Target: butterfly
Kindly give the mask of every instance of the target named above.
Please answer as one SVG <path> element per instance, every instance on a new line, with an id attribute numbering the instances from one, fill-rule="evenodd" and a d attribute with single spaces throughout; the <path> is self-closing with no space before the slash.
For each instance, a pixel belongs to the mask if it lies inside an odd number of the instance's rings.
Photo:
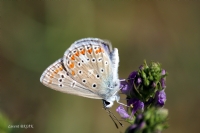
<path id="1" fill-rule="evenodd" d="M 52 89 L 65 93 L 72 94 L 84 97 L 95 99 L 103 99 L 103 104 L 105 108 L 111 108 L 114 102 L 115 101 L 119 102 L 120 98 L 118 92 L 120 89 L 120 82 L 118 78 L 118 72 L 119 60 L 118 49 L 116 48 L 112 49 L 112 46 L 110 42 L 97 38 L 85 38 L 74 42 L 65 52 L 63 57 L 59 59 L 49 66 L 43 73 L 40 78 L 40 82 L 46 86 Z"/>

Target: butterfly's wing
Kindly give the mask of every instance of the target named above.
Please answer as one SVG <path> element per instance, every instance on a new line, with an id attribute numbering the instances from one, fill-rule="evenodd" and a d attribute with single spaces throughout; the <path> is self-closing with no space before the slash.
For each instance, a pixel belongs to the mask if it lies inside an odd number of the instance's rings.
<path id="1" fill-rule="evenodd" d="M 63 63 L 67 71 L 69 72 L 69 76 L 75 81 L 89 90 L 103 99 L 108 99 L 112 96 L 119 90 L 118 69 L 119 58 L 118 55 L 118 50 L 115 48 L 113 51 L 111 45 L 108 41 L 106 41 L 96 38 L 85 38 L 87 39 L 82 39 L 77 41 L 73 43 L 70 47 L 65 53 L 63 59 Z"/>
<path id="2" fill-rule="evenodd" d="M 41 83 L 42 83 L 46 86 L 52 89 L 66 93 L 77 95 L 90 98 L 97 99 L 102 99 L 102 97 L 101 97 L 96 94 L 92 92 L 87 88 L 83 85 L 79 83 L 75 80 L 71 78 L 69 72 L 67 71 L 66 70 L 63 64 L 63 63 L 62 59 L 59 59 L 47 68 L 43 73 L 40 79 Z"/>

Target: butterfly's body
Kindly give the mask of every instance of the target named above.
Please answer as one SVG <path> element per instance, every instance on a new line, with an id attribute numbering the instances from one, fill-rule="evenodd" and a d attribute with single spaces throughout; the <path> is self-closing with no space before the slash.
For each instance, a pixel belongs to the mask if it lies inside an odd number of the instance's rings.
<path id="1" fill-rule="evenodd" d="M 98 99 L 102 99 L 110 103 L 105 107 L 112 107 L 114 100 L 119 101 L 120 98 L 118 94 L 119 89 L 118 68 L 119 61 L 118 50 L 116 47 L 112 51 L 112 47 L 110 43 L 106 41 L 96 38 L 87 38 L 76 41 L 72 44 L 65 52 L 63 57 L 55 62 L 46 69 L 43 73 L 40 80 L 43 84 L 48 87 L 62 92 L 81 96 L 89 98 Z"/>

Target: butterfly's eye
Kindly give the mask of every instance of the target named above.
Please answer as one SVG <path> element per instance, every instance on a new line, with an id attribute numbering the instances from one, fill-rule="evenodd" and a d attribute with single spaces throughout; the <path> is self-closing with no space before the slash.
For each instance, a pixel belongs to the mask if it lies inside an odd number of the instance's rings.
<path id="1" fill-rule="evenodd" d="M 103 100 L 103 104 L 107 106 L 108 105 L 111 103 L 105 100 Z"/>
<path id="2" fill-rule="evenodd" d="M 109 102 L 105 100 L 103 100 L 103 104 L 105 108 L 109 108 L 112 107 L 113 103 L 114 102 Z"/>

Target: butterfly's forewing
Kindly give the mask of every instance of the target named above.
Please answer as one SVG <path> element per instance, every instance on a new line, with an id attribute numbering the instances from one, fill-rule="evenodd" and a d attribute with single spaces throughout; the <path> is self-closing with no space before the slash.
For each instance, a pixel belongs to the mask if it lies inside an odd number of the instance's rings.
<path id="1" fill-rule="evenodd" d="M 96 94 L 92 92 L 87 88 L 70 77 L 69 72 L 68 73 L 63 65 L 63 63 L 62 59 L 59 59 L 47 68 L 43 73 L 40 79 L 41 82 L 46 86 L 50 88 L 61 92 L 77 95 L 90 98 L 97 99 L 103 99 L 100 97 Z"/>
<path id="2" fill-rule="evenodd" d="M 112 51 L 111 44 L 108 42 L 99 39 L 93 38 L 85 38 L 87 39 L 82 39 L 78 41 L 77 41 L 73 44 L 71 46 L 65 53 L 63 58 L 63 62 L 66 69 L 69 73 L 70 77 L 75 81 L 83 86 L 88 89 L 95 94 L 103 98 L 103 99 L 107 99 L 113 95 L 119 90 L 118 84 L 118 72 L 117 74 L 119 58 L 115 56 L 118 56 L 118 52 L 116 48 L 115 51 Z"/>

